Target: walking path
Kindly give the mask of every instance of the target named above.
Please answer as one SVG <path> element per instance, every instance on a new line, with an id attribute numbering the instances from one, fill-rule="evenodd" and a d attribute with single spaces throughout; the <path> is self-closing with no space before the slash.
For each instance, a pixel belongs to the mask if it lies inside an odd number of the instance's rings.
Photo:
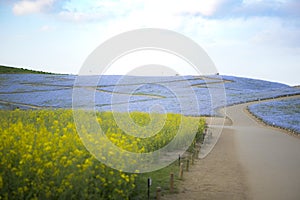
<path id="1" fill-rule="evenodd" d="M 269 127 L 257 122 L 257 121 L 250 117 L 246 110 L 247 103 L 227 108 L 227 115 L 231 118 L 233 125 L 231 129 L 235 136 L 237 144 L 237 150 L 239 157 L 239 159 L 246 173 L 248 183 L 253 199 L 270 199 L 274 200 L 279 199 L 291 199 L 300 200 L 300 140 L 297 138 L 287 134 L 282 130 Z"/>
<path id="2" fill-rule="evenodd" d="M 223 129 L 219 139 L 211 152 L 203 159 L 198 160 L 189 172 L 184 173 L 185 180 L 179 185 L 179 193 L 164 196 L 162 199 L 184 199 L 188 200 L 215 199 L 255 199 L 262 200 L 291 199 L 300 200 L 300 139 L 285 133 L 285 131 L 267 126 L 253 118 L 246 110 L 247 107 L 250 103 L 228 107 L 226 113 L 231 120 L 233 124 L 226 123 Z M 212 131 L 220 131 L 214 130 L 217 126 L 213 126 Z"/>

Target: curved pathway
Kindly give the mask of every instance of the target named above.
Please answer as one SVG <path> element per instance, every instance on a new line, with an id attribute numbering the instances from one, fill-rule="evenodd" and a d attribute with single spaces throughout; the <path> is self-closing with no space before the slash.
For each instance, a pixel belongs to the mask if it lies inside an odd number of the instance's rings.
<path id="1" fill-rule="evenodd" d="M 212 132 L 222 129 L 222 133 L 215 146 L 205 159 L 197 160 L 195 165 L 191 167 L 190 171 L 184 174 L 184 181 L 180 183 L 179 192 L 171 195 L 166 194 L 162 199 L 170 200 L 177 199 L 177 200 L 184 199 L 194 200 L 205 199 L 248 199 L 267 200 L 271 199 L 300 200 L 300 139 L 285 133 L 285 131 L 280 129 L 267 126 L 257 120 L 250 115 L 246 109 L 251 103 L 247 103 L 228 107 L 225 114 L 231 119 L 231 123 L 226 123 L 224 127 L 220 126 L 222 124 L 212 124 L 210 128 Z"/>
<path id="2" fill-rule="evenodd" d="M 246 172 L 246 176 L 250 190 L 250 194 L 253 199 L 291 199 L 300 200 L 300 140 L 292 136 L 285 134 L 283 130 L 272 128 L 259 123 L 247 113 L 246 108 L 249 104 L 242 104 L 226 108 L 226 112 L 232 121 L 232 125 L 231 130 L 233 131 L 237 145 L 237 150 L 241 164 Z"/>

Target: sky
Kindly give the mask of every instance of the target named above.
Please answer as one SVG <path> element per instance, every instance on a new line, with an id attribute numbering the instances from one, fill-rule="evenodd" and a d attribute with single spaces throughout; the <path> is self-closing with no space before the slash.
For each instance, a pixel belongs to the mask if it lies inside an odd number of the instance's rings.
<path id="1" fill-rule="evenodd" d="M 220 74 L 230 75 L 261 79 L 293 85 L 300 85 L 300 0 L 294 0 L 161 0 L 84 0 L 0 0 L 0 24 L 2 29 L 0 33 L 0 65 L 14 66 L 52 72 L 77 74 L 85 60 L 95 48 L 108 39 L 123 32 L 141 28 L 161 28 L 175 31 L 190 38 L 202 47 L 213 61 Z M 122 73 L 121 69 L 109 70 L 113 74 Z M 183 66 L 181 70 L 187 74 L 192 73 Z M 161 54 L 155 59 L 164 58 Z"/>

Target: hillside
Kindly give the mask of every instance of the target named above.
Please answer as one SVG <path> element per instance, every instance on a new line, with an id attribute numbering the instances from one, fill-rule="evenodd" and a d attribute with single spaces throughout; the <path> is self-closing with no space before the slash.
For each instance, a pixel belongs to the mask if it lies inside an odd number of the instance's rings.
<path id="1" fill-rule="evenodd" d="M 21 68 L 11 67 L 0 65 L 0 74 L 52 74 L 54 73 L 39 71 L 32 70 Z"/>

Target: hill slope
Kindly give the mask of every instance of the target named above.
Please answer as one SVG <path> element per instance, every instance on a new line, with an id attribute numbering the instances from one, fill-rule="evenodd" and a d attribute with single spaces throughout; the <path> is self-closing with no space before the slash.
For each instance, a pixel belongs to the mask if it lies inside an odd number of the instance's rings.
<path id="1" fill-rule="evenodd" d="M 21 68 L 11 67 L 0 65 L 0 74 L 52 74 L 54 73 L 46 72 L 32 70 Z"/>

